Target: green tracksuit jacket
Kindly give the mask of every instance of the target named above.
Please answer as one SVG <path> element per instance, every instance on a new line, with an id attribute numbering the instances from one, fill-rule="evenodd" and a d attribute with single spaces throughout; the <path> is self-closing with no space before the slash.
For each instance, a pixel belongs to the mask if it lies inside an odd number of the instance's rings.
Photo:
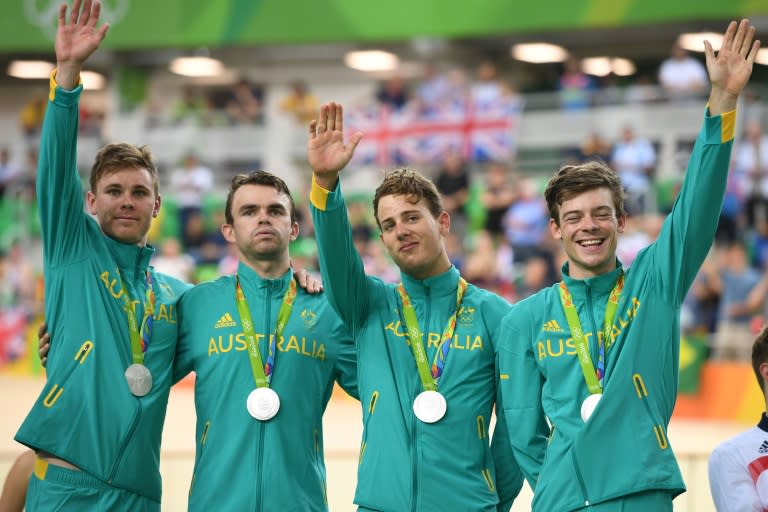
<path id="1" fill-rule="evenodd" d="M 329 300 L 351 331 L 357 343 L 359 388 L 364 426 L 360 452 L 355 503 L 365 508 L 389 512 L 454 510 L 462 512 L 507 510 L 522 485 L 522 477 L 504 435 L 495 438 L 493 455 L 488 441 L 488 425 L 496 398 L 496 348 L 501 320 L 511 307 L 501 297 L 471 285 L 465 293 L 458 316 L 454 339 L 438 389 L 447 398 L 447 415 L 437 423 L 424 424 L 415 417 L 411 406 L 422 388 L 401 313 L 401 302 L 395 286 L 365 275 L 361 259 L 355 251 L 340 186 L 331 193 L 313 183 L 312 212 L 318 242 L 321 272 Z M 459 272 L 453 268 L 443 274 L 421 281 L 402 275 L 404 286 L 414 305 L 421 330 L 427 339 L 427 358 L 431 361 L 448 318 L 455 310 Z"/>
<path id="2" fill-rule="evenodd" d="M 132 362 L 125 303 L 137 299 L 137 317 L 141 321 L 146 287 L 145 273 L 154 248 L 122 244 L 104 235 L 96 221 L 84 212 L 84 199 L 76 165 L 76 140 L 78 128 L 78 103 L 82 85 L 69 92 L 57 87 L 52 78 L 50 98 L 42 130 L 37 187 L 43 237 L 45 285 L 45 310 L 53 341 L 47 363 L 47 383 L 15 437 L 18 442 L 68 461 L 106 483 L 157 501 L 162 497 L 159 458 L 161 435 L 171 381 L 171 366 L 177 338 L 176 299 L 189 286 L 167 276 L 153 273 L 156 304 L 152 337 L 145 355 L 145 364 L 151 371 L 154 382 L 151 392 L 140 398 L 131 394 L 123 373 Z"/>
<path id="3" fill-rule="evenodd" d="M 336 379 L 347 392 L 356 397 L 356 366 L 354 342 L 324 296 L 311 294 L 299 289 L 289 320 L 276 346 L 275 365 L 270 387 L 279 395 L 281 405 L 277 415 L 268 421 L 261 422 L 250 416 L 246 408 L 247 395 L 256 387 L 235 297 L 236 276 L 227 276 L 195 287 L 179 301 L 180 335 L 174 369 L 176 380 L 192 371 L 196 372 L 195 392 L 197 445 L 193 481 L 189 497 L 189 510 L 265 511 L 302 512 L 327 511 L 322 418 Z M 262 358 L 266 362 L 269 339 L 274 336 L 279 308 L 292 276 L 291 270 L 279 279 L 263 279 L 247 265 L 240 263 L 238 270 L 241 286 L 248 302 Z"/>
<path id="4" fill-rule="evenodd" d="M 707 116 L 694 148 L 681 191 L 655 242 L 640 252 L 625 274 L 625 283 L 607 347 L 603 398 L 586 424 L 580 417 L 580 404 L 589 394 L 561 302 L 556 284 L 515 305 L 503 324 L 504 339 L 500 345 L 501 392 L 515 454 L 534 491 L 534 511 L 568 511 L 646 490 L 667 490 L 673 497 L 686 490 L 666 433 L 676 400 L 679 363 L 679 313 L 682 302 L 713 241 L 725 187 L 732 143 L 735 111 L 718 116 Z M 594 362 L 597 354 L 597 334 L 602 328 L 608 296 L 621 269 L 589 279 L 578 280 L 568 277 L 568 264 L 563 267 L 564 280 L 573 297 Z M 551 421 L 553 428 L 548 446 L 546 417 Z"/>

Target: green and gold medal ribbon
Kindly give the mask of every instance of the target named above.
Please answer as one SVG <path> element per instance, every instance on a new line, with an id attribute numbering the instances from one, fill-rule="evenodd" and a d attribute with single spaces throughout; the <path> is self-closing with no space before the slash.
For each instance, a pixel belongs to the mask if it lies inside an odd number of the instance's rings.
<path id="1" fill-rule="evenodd" d="M 602 338 L 598 335 L 598 368 L 595 370 L 589 351 L 588 343 L 582 329 L 578 314 L 571 295 L 564 281 L 560 281 L 559 288 L 560 298 L 575 345 L 577 356 L 588 388 L 591 394 L 602 394 L 605 371 L 605 346 L 611 335 L 613 321 L 618 309 L 618 303 L 624 283 L 624 273 L 621 271 L 607 301 L 602 334 Z"/>
<path id="2" fill-rule="evenodd" d="M 275 335 L 269 343 L 267 362 L 263 364 L 258 345 L 248 304 L 237 276 L 236 281 L 236 299 L 237 307 L 248 346 L 248 353 L 256 386 L 260 388 L 269 386 L 274 368 L 275 360 L 276 344 L 284 329 L 290 316 L 297 293 L 297 288 L 295 280 L 291 278 L 288 290 L 284 295 L 282 303 L 278 313 Z"/>
<path id="3" fill-rule="evenodd" d="M 403 315 L 407 329 L 407 333 L 424 391 L 436 391 L 438 381 L 443 372 L 456 324 L 458 314 L 463 296 L 468 286 L 467 281 L 460 277 L 457 289 L 456 308 L 449 319 L 441 337 L 441 341 L 435 354 L 431 373 L 427 360 L 426 352 L 422 340 L 422 333 L 419 326 L 415 310 L 411 301 L 405 290 L 403 283 L 399 284 L 397 288 L 403 307 Z"/>

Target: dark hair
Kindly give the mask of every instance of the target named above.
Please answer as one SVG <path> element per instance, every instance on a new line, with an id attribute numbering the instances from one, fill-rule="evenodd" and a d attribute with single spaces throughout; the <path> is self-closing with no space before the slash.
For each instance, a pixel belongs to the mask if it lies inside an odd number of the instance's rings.
<path id="1" fill-rule="evenodd" d="M 584 192 L 599 188 L 608 188 L 611 192 L 613 203 L 617 216 L 625 215 L 624 204 L 624 194 L 621 182 L 615 171 L 602 161 L 594 160 L 578 165 L 570 165 L 562 167 L 549 181 L 545 191 L 545 197 L 550 216 L 560 226 L 559 214 L 562 203 Z"/>
<path id="2" fill-rule="evenodd" d="M 765 382 L 760 372 L 760 367 L 762 363 L 768 362 L 768 327 L 765 327 L 754 341 L 752 349 L 752 366 L 759 385 L 760 385 L 761 391 L 765 392 Z"/>
<path id="3" fill-rule="evenodd" d="M 298 219 L 294 202 L 287 184 L 279 177 L 271 173 L 264 171 L 254 171 L 249 173 L 236 175 L 232 179 L 226 202 L 225 211 L 225 217 L 227 224 L 233 224 L 234 220 L 231 209 L 235 192 L 241 187 L 245 185 L 261 185 L 271 187 L 275 189 L 280 193 L 285 195 L 289 198 L 290 204 L 290 215 L 292 223 L 298 222 Z"/>
<path id="4" fill-rule="evenodd" d="M 149 172 L 152 180 L 154 192 L 157 196 L 159 192 L 158 173 L 153 161 L 150 149 L 146 146 L 139 146 L 125 143 L 107 144 L 97 153 L 92 167 L 89 181 L 91 189 L 95 194 L 99 180 L 106 175 L 126 168 L 145 169 Z"/>
<path id="5" fill-rule="evenodd" d="M 373 201 L 373 206 L 377 224 L 381 227 L 378 216 L 378 205 L 381 198 L 385 196 L 394 195 L 402 195 L 406 196 L 407 200 L 413 204 L 417 204 L 423 197 L 426 200 L 428 208 L 434 218 L 438 218 L 444 209 L 441 197 L 436 187 L 432 182 L 416 171 L 404 168 L 395 170 L 387 174 L 382 182 L 376 190 Z"/>

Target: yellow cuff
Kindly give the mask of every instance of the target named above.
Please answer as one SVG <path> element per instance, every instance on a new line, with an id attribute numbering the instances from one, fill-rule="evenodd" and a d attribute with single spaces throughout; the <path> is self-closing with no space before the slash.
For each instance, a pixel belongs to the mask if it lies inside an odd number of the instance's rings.
<path id="1" fill-rule="evenodd" d="M 56 77 L 57 67 L 51 73 L 49 84 L 49 100 L 54 102 L 56 90 L 58 86 L 56 81 Z M 80 75 L 78 78 L 78 85 L 82 85 L 82 78 Z"/>
<path id="2" fill-rule="evenodd" d="M 330 191 L 323 188 L 318 184 L 313 173 L 312 180 L 312 184 L 310 194 L 310 200 L 313 206 L 317 209 L 321 211 L 326 211 L 327 202 Z"/>
<path id="3" fill-rule="evenodd" d="M 721 114 L 721 142 L 725 143 L 734 139 L 735 131 L 736 111 L 735 110 L 727 112 Z"/>

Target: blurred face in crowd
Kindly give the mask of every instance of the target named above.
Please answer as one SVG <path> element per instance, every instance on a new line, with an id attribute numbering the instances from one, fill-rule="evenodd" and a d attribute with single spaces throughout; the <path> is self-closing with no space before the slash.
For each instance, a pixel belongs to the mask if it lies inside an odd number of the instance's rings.
<path id="1" fill-rule="evenodd" d="M 387 195 L 381 197 L 378 204 L 377 218 L 381 228 L 381 238 L 387 250 L 399 268 L 408 275 L 417 279 L 424 279 L 446 271 L 451 267 L 444 245 L 444 239 L 449 231 L 450 221 L 449 215 L 444 211 L 436 217 L 430 212 L 426 199 L 422 198 L 414 203 L 407 195 Z"/>
<path id="2" fill-rule="evenodd" d="M 281 259 L 288 259 L 288 244 L 297 238 L 299 233 L 298 223 L 291 220 L 291 202 L 290 197 L 271 186 L 252 184 L 240 186 L 233 194 L 231 207 L 232 223 L 222 225 L 222 232 L 227 241 L 235 245 L 239 254 L 244 261 L 277 261 Z"/>
<path id="3" fill-rule="evenodd" d="M 102 230 L 106 235 L 122 243 L 145 245 L 152 218 L 158 215 L 162 197 L 155 192 L 155 180 L 146 168 L 124 167 L 103 174 L 97 182 L 94 190 L 88 192 L 86 199 L 89 212 L 95 215 Z"/>
<path id="4" fill-rule="evenodd" d="M 616 253 L 618 234 L 624 231 L 626 216 L 617 216 L 610 188 L 601 187 L 586 191 L 562 202 L 559 212 L 559 223 L 550 218 L 550 231 L 555 239 L 561 240 L 569 261 L 569 272 L 571 277 L 581 279 L 591 277 L 612 271 L 616 265 Z"/>

